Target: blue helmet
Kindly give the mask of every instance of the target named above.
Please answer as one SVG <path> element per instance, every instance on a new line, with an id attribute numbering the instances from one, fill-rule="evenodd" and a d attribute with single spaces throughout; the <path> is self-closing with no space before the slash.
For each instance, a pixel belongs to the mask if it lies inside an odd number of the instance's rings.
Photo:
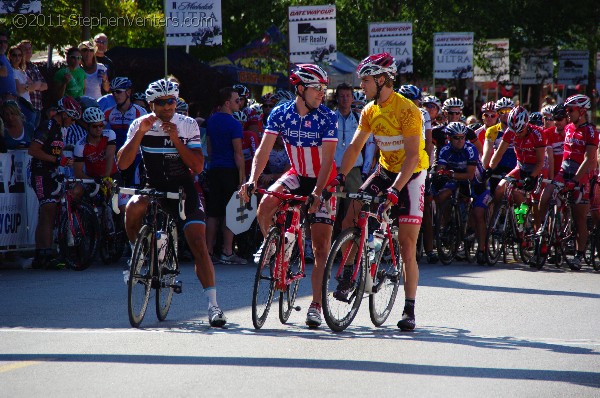
<path id="1" fill-rule="evenodd" d="M 127 89 L 131 88 L 132 84 L 131 80 L 126 77 L 115 77 L 110 83 L 110 90 Z"/>
<path id="2" fill-rule="evenodd" d="M 532 112 L 529 117 L 529 123 L 530 123 L 537 126 L 543 126 L 543 117 L 542 113 L 538 112 Z"/>
<path id="3" fill-rule="evenodd" d="M 453 123 L 449 123 L 446 127 L 446 133 L 451 137 L 457 135 L 466 135 L 469 130 L 467 126 L 464 123 L 460 122 L 451 122 Z"/>
<path id="4" fill-rule="evenodd" d="M 398 89 L 398 93 L 405 97 L 406 98 L 412 100 L 420 100 L 422 99 L 421 90 L 417 87 L 413 85 L 407 84 L 409 85 L 403 85 Z"/>

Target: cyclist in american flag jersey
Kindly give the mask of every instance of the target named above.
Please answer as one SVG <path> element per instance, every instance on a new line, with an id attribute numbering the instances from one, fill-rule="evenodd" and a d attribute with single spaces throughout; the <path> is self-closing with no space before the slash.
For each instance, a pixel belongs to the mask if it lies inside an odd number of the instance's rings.
<path id="1" fill-rule="evenodd" d="M 241 186 L 239 194 L 245 201 L 249 200 L 247 190 L 249 183 L 256 187 L 259 178 L 269 158 L 269 154 L 277 137 L 281 136 L 292 165 L 291 169 L 276 181 L 269 189 L 273 191 L 285 191 L 304 196 L 312 196 L 313 202 L 308 211 L 310 215 L 312 244 L 315 261 L 311 279 L 313 294 L 313 299 L 307 314 L 306 324 L 310 327 L 318 327 L 321 323 L 321 288 L 325 264 L 331 243 L 331 237 L 336 210 L 334 197 L 330 201 L 330 212 L 320 201 L 321 194 L 326 185 L 335 178 L 336 169 L 334 159 L 334 155 L 337 143 L 337 115 L 322 104 L 329 80 L 326 72 L 315 64 L 298 64 L 291 73 L 289 80 L 295 88 L 296 99 L 279 104 L 269 115 L 264 135 L 254 158 L 249 182 Z M 257 217 L 262 233 L 266 236 L 279 202 L 274 196 L 266 195 L 262 200 L 258 208 Z M 255 261 L 259 262 L 263 245 L 255 255 Z"/>

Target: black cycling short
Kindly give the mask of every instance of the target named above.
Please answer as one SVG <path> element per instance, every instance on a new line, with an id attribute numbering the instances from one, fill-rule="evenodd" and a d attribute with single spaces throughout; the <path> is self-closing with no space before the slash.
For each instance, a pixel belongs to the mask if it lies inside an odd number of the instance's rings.
<path id="1" fill-rule="evenodd" d="M 182 186 L 186 197 L 185 200 L 185 210 L 186 220 L 182 220 L 179 216 L 179 201 L 172 199 L 162 199 L 161 202 L 163 209 L 173 216 L 178 222 L 183 223 L 183 228 L 184 228 L 191 224 L 206 224 L 206 217 L 203 205 L 199 199 L 198 193 L 195 188 L 193 181 L 190 178 L 190 181 L 179 184 L 175 190 L 175 183 L 171 188 L 161 187 L 155 188 L 159 191 L 166 192 L 177 192 L 179 186 Z"/>
<path id="2" fill-rule="evenodd" d="M 237 191 L 239 184 L 239 173 L 237 168 L 216 168 L 208 170 L 208 186 L 209 190 L 206 196 L 206 202 L 207 208 L 206 214 L 210 217 L 220 218 L 226 216 L 226 207 L 232 197 L 233 193 Z"/>
<path id="3" fill-rule="evenodd" d="M 59 203 L 61 195 L 61 191 L 59 188 L 60 184 L 55 178 L 50 175 L 39 175 L 31 174 L 31 185 L 34 190 L 40 205 L 41 206 L 48 203 Z M 53 192 L 57 192 L 54 195 Z"/>

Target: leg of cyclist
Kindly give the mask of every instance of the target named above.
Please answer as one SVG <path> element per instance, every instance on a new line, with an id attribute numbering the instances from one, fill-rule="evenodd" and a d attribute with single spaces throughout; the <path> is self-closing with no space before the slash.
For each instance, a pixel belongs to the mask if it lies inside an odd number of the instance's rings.
<path id="1" fill-rule="evenodd" d="M 311 225 L 312 246 L 314 257 L 314 263 L 311 277 L 312 295 L 312 301 L 307 314 L 306 324 L 310 327 L 318 327 L 321 323 L 322 291 L 322 284 L 327 257 L 331 246 L 331 239 L 333 228 L 333 224 L 323 223 L 321 218 Z M 335 214 L 335 208 L 331 211 Z"/>
<path id="2" fill-rule="evenodd" d="M 125 230 L 132 253 L 133 253 L 136 240 L 139 232 L 142 226 L 143 221 L 149 202 L 149 198 L 138 195 L 134 195 L 129 200 L 125 208 Z M 130 263 L 131 259 L 130 258 L 123 267 L 122 273 L 124 282 L 127 284 L 129 279 Z"/>
<path id="3" fill-rule="evenodd" d="M 405 294 L 405 305 L 403 310 L 402 319 L 398 322 L 398 326 L 403 330 L 413 330 L 415 327 L 415 320 L 414 309 L 418 283 L 419 277 L 419 270 L 416 258 L 416 246 L 420 225 L 404 224 L 399 224 L 398 237 L 399 237 L 400 253 L 402 258 L 403 264 L 404 290 Z"/>
<path id="4" fill-rule="evenodd" d="M 590 207 L 590 203 L 580 203 L 573 206 L 574 225 L 577 232 L 577 248 L 576 261 L 579 261 L 580 264 L 585 261 L 584 257 L 589 233 L 587 225 L 587 216 L 589 212 Z"/>
<path id="5" fill-rule="evenodd" d="M 53 256 L 52 244 L 53 236 L 53 231 L 56 215 L 58 208 L 58 202 L 47 202 L 40 205 L 38 213 L 38 221 L 35 232 L 36 254 L 32 263 L 33 268 L 39 269 L 47 267 Z"/>

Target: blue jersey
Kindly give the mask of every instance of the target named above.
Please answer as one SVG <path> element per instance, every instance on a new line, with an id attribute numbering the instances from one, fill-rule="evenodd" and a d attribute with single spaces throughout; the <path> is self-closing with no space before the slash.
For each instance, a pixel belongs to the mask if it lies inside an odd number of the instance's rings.
<path id="1" fill-rule="evenodd" d="M 300 116 L 296 110 L 295 101 L 291 100 L 278 105 L 270 114 L 268 118 L 265 134 L 281 135 L 284 141 L 287 154 L 291 162 L 292 167 L 299 176 L 317 178 L 322 164 L 322 142 L 337 142 L 337 115 L 322 104 L 304 116 Z"/>
<path id="2" fill-rule="evenodd" d="M 477 147 L 467 141 L 462 149 L 453 148 L 451 144 L 446 144 L 440 151 L 438 158 L 438 165 L 443 166 L 447 169 L 459 173 L 463 173 L 467 172 L 467 167 L 471 165 L 477 166 L 479 162 Z"/>

